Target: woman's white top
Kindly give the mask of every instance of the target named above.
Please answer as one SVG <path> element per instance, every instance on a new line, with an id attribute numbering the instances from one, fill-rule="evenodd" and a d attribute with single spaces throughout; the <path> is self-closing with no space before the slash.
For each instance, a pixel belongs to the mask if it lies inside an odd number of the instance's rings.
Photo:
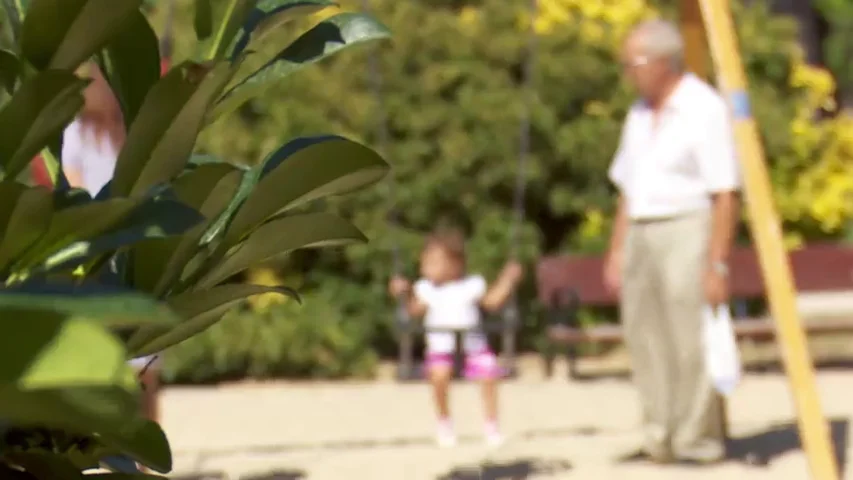
<path id="1" fill-rule="evenodd" d="M 82 188 L 86 189 L 94 197 L 112 177 L 114 172 L 118 153 L 108 135 L 104 134 L 98 136 L 94 129 L 87 127 L 76 118 L 64 131 L 62 149 L 62 161 L 63 167 L 80 171 L 82 179 Z"/>

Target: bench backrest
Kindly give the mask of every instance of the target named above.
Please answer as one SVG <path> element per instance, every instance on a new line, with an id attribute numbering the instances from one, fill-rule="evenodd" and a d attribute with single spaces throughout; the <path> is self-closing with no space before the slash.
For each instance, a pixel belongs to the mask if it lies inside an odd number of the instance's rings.
<path id="1" fill-rule="evenodd" d="M 603 276 L 604 257 L 598 256 L 567 256 L 542 257 L 537 266 L 537 284 L 539 301 L 548 306 L 553 306 L 567 301 L 566 292 L 575 291 L 579 302 L 584 305 L 612 306 L 617 304 L 618 299 L 604 287 Z M 801 292 L 853 290 L 853 248 L 828 244 L 815 244 L 790 252 L 789 256 L 797 288 Z M 765 287 L 755 251 L 747 248 L 737 248 L 732 252 L 731 267 L 731 288 L 733 297 L 743 299 L 759 298 L 764 296 Z"/>

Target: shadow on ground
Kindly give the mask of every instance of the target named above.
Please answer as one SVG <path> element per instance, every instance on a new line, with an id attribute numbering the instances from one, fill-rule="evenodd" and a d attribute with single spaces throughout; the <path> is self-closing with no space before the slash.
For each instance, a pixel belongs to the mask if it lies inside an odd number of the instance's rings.
<path id="1" fill-rule="evenodd" d="M 474 466 L 460 466 L 443 475 L 439 476 L 436 480 L 520 480 L 527 479 L 534 475 L 552 475 L 566 472 L 571 470 L 571 466 L 567 461 L 559 460 L 524 459 L 507 463 L 485 463 Z"/>
<path id="2" fill-rule="evenodd" d="M 273 445 L 247 445 L 240 448 L 206 449 L 192 452 L 202 458 L 242 453 L 261 454 L 281 454 L 298 451 L 318 450 L 341 451 L 366 450 L 390 448 L 428 447 L 435 445 L 435 439 L 430 436 L 413 436 L 379 439 L 359 439 L 304 443 L 292 443 Z M 557 427 L 549 429 L 534 429 L 521 432 L 517 437 L 526 440 L 541 438 L 553 438 L 577 436 L 591 436 L 603 433 L 600 429 L 589 426 L 574 426 L 570 427 Z M 462 444 L 477 444 L 483 441 L 480 436 L 461 436 L 458 441 Z M 190 480 L 203 480 L 201 479 L 186 479 Z"/>
<path id="3" fill-rule="evenodd" d="M 776 425 L 764 431 L 751 435 L 731 440 L 728 449 L 730 459 L 756 466 L 766 466 L 776 458 L 790 452 L 802 450 L 796 422 L 792 422 Z M 847 460 L 846 455 L 849 443 L 849 419 L 842 419 L 836 418 L 830 420 L 830 432 L 836 455 L 836 459 L 840 471 L 845 471 Z"/>
<path id="4" fill-rule="evenodd" d="M 802 450 L 796 422 L 790 422 L 776 425 L 751 435 L 730 439 L 727 448 L 727 461 L 740 462 L 755 467 L 767 467 L 775 459 L 788 453 Z M 839 471 L 845 471 L 847 460 L 846 455 L 849 443 L 849 419 L 831 419 L 830 424 L 830 431 Z M 622 463 L 649 462 L 649 458 L 643 453 L 638 451 L 621 457 L 618 461 Z"/>

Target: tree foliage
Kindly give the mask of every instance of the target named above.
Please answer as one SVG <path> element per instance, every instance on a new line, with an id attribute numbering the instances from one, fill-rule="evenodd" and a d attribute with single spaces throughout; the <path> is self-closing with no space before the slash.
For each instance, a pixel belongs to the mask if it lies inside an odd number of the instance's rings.
<path id="1" fill-rule="evenodd" d="M 463 224 L 470 231 L 470 269 L 492 275 L 511 253 L 510 232 L 513 220 L 513 187 L 518 171 L 519 134 L 524 108 L 522 66 L 526 58 L 530 20 L 527 1 L 485 0 L 449 1 L 371 0 L 371 10 L 396 33 L 393 44 L 336 59 L 271 89 L 235 116 L 212 127 L 202 138 L 205 149 L 223 157 L 250 164 L 260 151 L 283 136 L 312 134 L 328 127 L 381 147 L 394 167 L 393 183 L 327 205 L 357 224 L 375 240 L 368 246 L 301 257 L 287 269 L 311 269 L 304 277 L 307 290 L 334 291 L 340 317 L 361 325 L 372 345 L 387 355 L 394 352 L 390 323 L 393 310 L 383 288 L 394 267 L 395 250 L 399 250 L 403 272 L 413 276 L 422 235 L 443 219 Z M 639 19 L 654 16 L 677 18 L 676 1 L 541 0 L 533 23 L 537 33 L 531 121 L 531 152 L 523 178 L 527 188 L 519 255 L 530 263 L 542 254 L 603 251 L 615 196 L 605 174 L 616 146 L 621 123 L 633 97 L 623 84 L 615 54 L 625 31 Z M 815 120 L 815 111 L 826 107 L 833 90 L 832 76 L 803 64 L 794 19 L 772 15 L 764 2 L 733 2 L 754 107 L 776 187 L 777 198 L 792 242 L 839 235 L 850 204 L 821 189 L 826 181 L 840 182 L 851 158 L 839 119 Z M 528 312 L 523 340 L 529 346 L 540 330 L 529 286 L 521 298 Z M 369 70 L 361 68 L 375 52 L 382 78 L 382 97 L 375 97 Z M 390 142 L 381 146 L 380 124 L 387 128 Z M 343 2 L 342 9 L 359 8 L 360 2 Z M 225 351 L 229 348 L 208 343 L 209 348 Z"/>

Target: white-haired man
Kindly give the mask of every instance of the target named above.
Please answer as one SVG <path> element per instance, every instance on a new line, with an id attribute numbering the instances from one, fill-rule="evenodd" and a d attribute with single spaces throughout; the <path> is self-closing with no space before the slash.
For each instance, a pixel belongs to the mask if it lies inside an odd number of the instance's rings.
<path id="1" fill-rule="evenodd" d="M 727 104 L 711 86 L 683 69 L 683 41 L 676 26 L 664 21 L 650 21 L 637 26 L 625 41 L 621 59 L 624 72 L 641 97 L 629 111 L 609 177 L 621 193 L 604 274 L 609 287 L 620 292 L 621 315 L 644 415 L 645 452 L 657 461 L 713 462 L 724 458 L 725 453 L 715 392 L 705 371 L 702 340 L 702 307 L 707 304 L 715 305 L 728 302 L 728 258 L 737 219 L 739 177 Z"/>

